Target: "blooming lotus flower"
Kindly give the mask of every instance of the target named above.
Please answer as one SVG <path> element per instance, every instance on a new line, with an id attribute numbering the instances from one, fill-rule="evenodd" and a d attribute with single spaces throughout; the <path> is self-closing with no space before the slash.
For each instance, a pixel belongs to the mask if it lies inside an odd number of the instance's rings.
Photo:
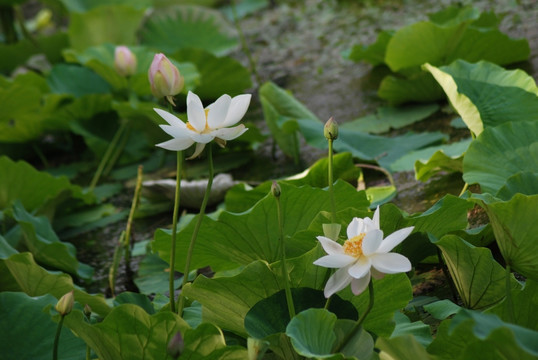
<path id="1" fill-rule="evenodd" d="M 132 53 L 128 47 L 124 46 L 117 46 L 115 49 L 115 59 L 114 63 L 116 71 L 123 76 L 128 76 L 132 75 L 136 72 L 137 62 L 136 56 Z"/>
<path id="2" fill-rule="evenodd" d="M 186 124 L 178 118 L 172 114 L 157 108 L 153 109 L 164 119 L 171 125 L 159 125 L 168 134 L 174 137 L 174 139 L 155 145 L 170 150 L 177 151 L 186 149 L 196 142 L 196 148 L 194 153 L 189 159 L 196 158 L 203 150 L 206 144 L 210 142 L 214 139 L 221 147 L 225 147 L 226 141 L 234 139 L 238 137 L 248 130 L 243 124 L 233 127 L 227 127 L 237 123 L 243 117 L 247 110 L 250 102 L 251 96 L 250 94 L 239 95 L 233 98 L 228 95 L 223 95 L 205 109 L 204 108 L 200 99 L 197 95 L 189 91 L 187 98 L 187 111 L 188 121 Z"/>
<path id="3" fill-rule="evenodd" d="M 151 91 L 154 96 L 158 98 L 166 97 L 169 102 L 175 105 L 172 97 L 180 92 L 184 85 L 184 80 L 178 70 L 167 58 L 164 54 L 160 53 L 155 55 L 151 65 L 148 71 L 148 77 L 151 87 Z"/>
<path id="4" fill-rule="evenodd" d="M 381 278 L 386 274 L 402 273 L 411 270 L 411 262 L 404 256 L 397 253 L 389 253 L 392 249 L 402 242 L 412 231 L 414 227 L 402 228 L 383 239 L 383 232 L 379 226 L 379 206 L 375 212 L 373 218 L 354 218 L 348 226 L 347 231 L 347 240 L 342 245 L 324 236 L 318 236 L 317 238 L 328 255 L 321 257 L 313 263 L 326 268 L 339 268 L 329 279 L 323 292 L 327 298 L 346 287 L 350 282 L 352 292 L 356 295 L 360 294 L 368 286 L 371 276 L 377 279 Z"/>

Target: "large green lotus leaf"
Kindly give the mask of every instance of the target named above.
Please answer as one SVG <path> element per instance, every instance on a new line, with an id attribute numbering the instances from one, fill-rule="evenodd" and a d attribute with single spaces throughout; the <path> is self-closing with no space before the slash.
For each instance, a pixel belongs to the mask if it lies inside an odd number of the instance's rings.
<path id="1" fill-rule="evenodd" d="M 111 4 L 97 7 L 82 13 L 74 12 L 70 13 L 70 22 L 68 31 L 71 47 L 77 50 L 83 50 L 88 47 L 98 45 L 105 43 L 112 43 L 120 45 L 131 45 L 136 43 L 136 32 L 144 16 L 146 9 L 142 8 L 138 9 L 129 5 L 122 4 L 118 5 Z"/>
<path id="2" fill-rule="evenodd" d="M 181 358 L 192 360 L 215 360 L 219 359 L 236 360 L 242 360 L 246 359 L 247 353 L 246 349 L 238 346 L 226 347 L 226 344 L 224 336 L 221 330 L 213 324 L 207 323 L 203 323 L 194 329 L 187 329 L 183 335 L 185 346 L 181 354 Z"/>
<path id="3" fill-rule="evenodd" d="M 401 273 L 399 274 L 389 274 L 380 280 L 374 280 L 374 305 L 363 324 L 364 329 L 379 336 L 390 336 L 395 328 L 394 315 L 395 311 L 400 310 L 406 306 L 412 298 L 412 287 L 409 279 L 406 274 Z M 349 300 L 356 306 L 360 315 L 364 312 L 368 306 L 369 300 L 368 290 L 366 290 L 358 296 L 353 295 L 349 286 L 338 294 L 343 298 Z"/>
<path id="4" fill-rule="evenodd" d="M 171 54 L 171 58 L 175 59 L 181 63 L 191 63 L 195 65 L 200 77 L 196 84 L 195 92 L 203 99 L 216 99 L 223 94 L 228 94 L 231 96 L 239 95 L 252 86 L 252 84 L 249 71 L 235 59 L 228 57 L 218 57 L 203 49 L 181 49 Z"/>
<path id="5" fill-rule="evenodd" d="M 134 281 L 141 293 L 146 294 L 153 294 L 164 293 L 169 290 L 169 271 L 170 265 L 155 254 L 147 254 L 139 264 L 137 275 Z M 182 277 L 174 280 L 174 285 L 176 289 L 181 285 Z"/>
<path id="6" fill-rule="evenodd" d="M 307 142 L 312 146 L 323 149 L 327 148 L 327 140 L 324 136 L 323 123 L 301 103 L 283 89 L 268 81 L 260 89 L 260 96 L 268 125 L 281 149 L 290 156 L 294 156 L 297 146 L 294 132 L 290 133 L 279 125 L 284 119 L 286 123 L 297 122 L 301 132 Z M 387 167 L 398 158 L 408 152 L 445 139 L 445 136 L 440 133 L 430 133 L 416 134 L 408 133 L 402 136 L 389 138 L 341 128 L 339 132 L 339 136 L 333 145 L 335 150 L 341 152 L 351 152 L 353 156 L 368 160 L 377 160 L 383 167 Z"/>
<path id="7" fill-rule="evenodd" d="M 21 291 L 33 297 L 47 294 L 51 294 L 58 299 L 68 292 L 74 289 L 75 300 L 81 304 L 87 304 L 93 309 L 91 310 L 103 316 L 107 315 L 110 309 L 102 295 L 90 295 L 74 286 L 73 282 L 70 276 L 64 273 L 52 273 L 44 269 L 35 263 L 33 256 L 29 253 L 12 254 L 8 259 L 0 260 L 0 289 L 7 291 Z"/>
<path id="8" fill-rule="evenodd" d="M 21 161 L 15 162 L 7 157 L 0 157 L 0 191 L 0 209 L 4 209 L 12 205 L 15 200 L 19 200 L 28 211 L 42 210 L 46 210 L 47 205 L 52 206 L 63 197 L 67 193 L 76 198 L 84 200 L 87 204 L 93 200 L 92 194 L 84 194 L 81 188 L 75 185 L 72 185 L 66 177 L 61 177 L 57 178 L 47 173 L 38 171 L 26 162 Z"/>
<path id="9" fill-rule="evenodd" d="M 285 292 L 285 290 L 281 290 L 265 299 L 261 300 L 252 307 L 246 315 L 244 324 L 249 336 L 258 339 L 263 339 L 273 334 L 285 332 L 290 319 Z M 292 288 L 291 293 L 293 300 L 294 312 L 298 314 L 311 308 L 322 308 L 326 305 L 327 299 L 323 296 L 323 291 L 304 287 L 300 288 Z M 345 301 L 336 295 L 332 297 L 328 310 L 335 314 L 338 318 L 343 319 L 358 320 L 357 310 L 349 301 Z"/>
<path id="10" fill-rule="evenodd" d="M 4 237 L 0 235 L 0 259 L 6 259 L 8 258 L 12 255 L 18 253 L 18 251 L 13 248 L 7 241 Z"/>
<path id="11" fill-rule="evenodd" d="M 501 321 L 497 316 L 470 310 L 462 309 L 453 319 L 443 321 L 439 327 L 436 338 L 427 349 L 430 354 L 438 356 L 442 359 L 463 359 L 467 360 L 476 359 L 535 359 L 538 355 L 538 332 L 515 325 Z"/>
<path id="12" fill-rule="evenodd" d="M 415 169 L 415 176 L 418 180 L 425 181 L 434 175 L 441 171 L 452 172 L 462 172 L 462 165 L 463 155 L 471 142 L 471 138 L 459 142 L 446 145 L 434 146 L 411 152 L 405 155 L 396 161 L 391 166 L 391 170 L 396 172 L 399 171 L 407 171 Z"/>
<path id="13" fill-rule="evenodd" d="M 52 68 L 47 80 L 52 92 L 59 94 L 70 94 L 76 97 L 81 97 L 85 95 L 96 94 L 105 94 L 110 92 L 110 86 L 98 75 L 91 70 L 87 68 L 79 66 L 67 64 L 58 64 Z M 72 80 L 76 78 L 76 82 Z"/>
<path id="14" fill-rule="evenodd" d="M 395 31 L 385 30 L 380 32 L 375 42 L 367 46 L 363 45 L 355 45 L 349 50 L 343 54 L 344 57 L 350 60 L 357 62 L 362 61 L 366 61 L 370 63 L 374 66 L 382 65 L 385 61 L 385 54 L 388 43 Z"/>
<path id="15" fill-rule="evenodd" d="M 470 21 L 474 21 L 480 17 L 480 10 L 476 8 L 469 5 L 464 6 L 449 6 L 435 13 L 429 14 L 428 15 L 429 20 L 434 23 L 439 25 L 450 26 L 459 24 L 463 22 Z"/>
<path id="16" fill-rule="evenodd" d="M 419 159 L 414 163 L 415 175 L 416 179 L 422 181 L 426 181 L 431 177 L 442 171 L 447 172 L 463 172 L 463 156 L 471 142 L 471 139 L 466 139 L 459 142 L 444 146 L 439 149 L 424 162 Z"/>
<path id="17" fill-rule="evenodd" d="M 82 0 L 60 0 L 70 12 L 85 12 L 94 8 L 106 5 L 128 5 L 138 9 L 146 9 L 152 6 L 153 0 L 94 0 L 90 1 Z"/>
<path id="18" fill-rule="evenodd" d="M 253 206 L 257 202 L 267 195 L 270 190 L 272 182 L 268 181 L 259 185 L 255 188 L 250 188 L 244 184 L 240 184 L 230 189 L 226 194 L 225 198 L 226 210 L 232 212 L 242 212 L 247 210 Z M 322 188 L 328 186 L 328 158 L 322 158 L 316 162 L 304 171 L 300 173 L 279 181 L 289 183 L 297 186 L 306 185 Z M 360 174 L 360 170 L 354 165 L 352 155 L 348 152 L 333 154 L 333 178 L 353 183 L 357 180 Z M 366 204 L 357 204 L 357 207 L 363 206 Z"/>
<path id="19" fill-rule="evenodd" d="M 376 160 L 383 168 L 390 169 L 391 164 L 409 152 L 446 140 L 446 136 L 439 132 L 414 134 L 416 133 L 409 132 L 403 135 L 394 137 L 387 137 L 367 134 L 362 132 L 343 129 L 339 131 L 339 136 L 333 145 L 334 149 L 339 152 L 350 152 L 354 156 L 366 160 Z M 321 122 L 308 120 L 298 120 L 301 131 L 306 140 L 310 145 L 322 148 L 326 148 L 327 142 L 323 134 L 323 125 Z"/>
<path id="20" fill-rule="evenodd" d="M 205 50 L 219 56 L 224 55 L 235 49 L 239 45 L 235 30 L 222 16 L 218 11 L 198 6 L 176 6 L 156 10 L 149 18 L 141 30 L 141 43 L 146 46 L 156 48 L 168 53 L 174 52 L 180 49 L 187 49 L 192 48 Z"/>
<path id="21" fill-rule="evenodd" d="M 70 243 L 61 242 L 54 231 L 48 219 L 44 216 L 35 217 L 26 211 L 20 202 L 16 201 L 13 207 L 13 217 L 21 227 L 23 235 L 23 243 L 18 245 L 27 249 L 32 252 L 37 262 L 51 268 L 57 269 L 77 276 L 84 279 L 90 279 L 93 273 L 93 269 L 91 266 L 78 262 L 76 258 L 76 248 Z"/>
<path id="22" fill-rule="evenodd" d="M 494 305 L 501 301 L 506 296 L 506 272 L 503 267 L 494 260 L 490 250 L 486 248 L 475 247 L 467 243 L 455 235 L 447 235 L 439 240 L 434 242 L 441 250 L 446 263 L 459 294 L 465 307 L 473 309 L 485 309 Z M 516 280 L 512 277 L 511 281 L 512 287 L 518 288 L 519 286 Z"/>
<path id="23" fill-rule="evenodd" d="M 526 279 L 523 290 L 516 289 L 512 291 L 512 305 L 510 308 L 506 300 L 500 303 L 486 312 L 492 313 L 500 317 L 503 321 L 510 322 L 523 327 L 537 331 L 538 331 L 538 312 L 535 311 L 538 305 L 538 283 L 531 279 Z"/>
<path id="24" fill-rule="evenodd" d="M 526 60 L 530 54 L 530 49 L 526 39 L 512 39 L 496 29 L 478 29 L 469 27 L 467 23 L 461 23 L 450 26 L 441 26 L 431 22 L 419 22 L 400 29 L 393 35 L 388 44 L 386 50 L 385 62 L 394 72 L 407 68 L 419 66 L 425 63 L 431 63 L 435 65 L 447 64 L 457 59 L 462 59 L 472 62 L 484 60 L 502 65 Z"/>
<path id="25" fill-rule="evenodd" d="M 335 314 L 325 309 L 316 309 L 312 308 L 304 311 L 296 315 L 288 325 L 285 333 L 291 338 L 291 342 L 295 350 L 301 355 L 309 358 L 338 360 L 339 359 L 354 358 L 369 359 L 373 353 L 374 342 L 370 334 L 362 329 L 359 329 L 348 341 L 347 345 L 342 348 L 338 355 L 333 355 L 334 347 L 338 344 L 343 341 L 347 334 L 354 327 L 355 322 L 348 320 L 338 320 Z"/>
<path id="26" fill-rule="evenodd" d="M 486 196 L 481 197 L 480 205 L 484 208 L 490 220 L 497 243 L 505 261 L 510 265 L 512 269 L 533 280 L 538 280 L 538 260 L 535 255 L 538 250 L 538 243 L 536 235 L 538 232 L 538 223 L 536 220 L 536 210 L 538 207 L 538 195 L 529 196 L 521 194 L 517 194 L 508 201 L 496 201 L 490 197 Z"/>
<path id="27" fill-rule="evenodd" d="M 189 325 L 176 314 L 168 311 L 149 315 L 141 307 L 131 304 L 124 304 L 112 309 L 106 318 L 100 323 L 93 325 L 87 323 L 82 312 L 77 310 L 65 317 L 64 324 L 72 330 L 90 346 L 95 353 L 102 359 L 135 359 L 139 358 L 150 359 L 168 359 L 166 347 L 173 336 L 179 331 L 184 334 Z"/>
<path id="28" fill-rule="evenodd" d="M 424 119 L 436 112 L 440 107 L 436 104 L 421 104 L 419 105 L 410 105 L 402 107 L 378 107 L 376 116 L 368 116 L 344 123 L 338 127 L 341 129 L 345 129 L 378 134 L 387 132 L 391 129 L 398 129 L 407 126 Z"/>
<path id="29" fill-rule="evenodd" d="M 53 321 L 46 308 L 55 306 L 58 300 L 51 295 L 45 295 L 37 297 L 30 297 L 24 293 L 12 292 L 0 292 L 0 299 L 0 338 L 1 358 L 6 359 L 20 359 L 49 360 L 51 356 L 53 343 L 58 324 Z M 58 354 L 59 359 L 73 360 L 84 359 L 86 351 L 86 344 L 67 328 L 63 326 L 60 336 Z"/>
<path id="30" fill-rule="evenodd" d="M 406 77 L 391 75 L 385 76 L 381 82 L 378 91 L 378 96 L 383 99 L 388 101 L 391 105 L 395 106 L 409 102 L 433 102 L 444 98 L 445 96 L 442 88 L 430 74 L 424 72 L 412 73 Z"/>
<path id="31" fill-rule="evenodd" d="M 511 122 L 492 128 L 486 128 L 482 134 L 471 143 L 464 157 L 463 164 L 463 179 L 470 184 L 478 183 L 483 193 L 496 194 L 505 184 L 510 177 L 520 172 L 531 172 L 538 176 L 538 137 L 538 121 L 522 122 Z"/>
<path id="32" fill-rule="evenodd" d="M 204 322 L 210 322 L 224 329 L 246 337 L 247 333 L 244 326 L 244 319 L 248 312 L 255 304 L 282 289 L 284 284 L 280 284 L 280 277 L 271 270 L 267 263 L 260 261 L 254 261 L 245 267 L 239 274 L 232 277 L 218 277 L 210 279 L 200 275 L 192 284 L 188 284 L 183 290 L 185 296 L 202 304 L 202 313 Z"/>
<path id="33" fill-rule="evenodd" d="M 35 40 L 39 46 L 36 46 L 33 41 L 25 38 L 14 44 L 0 44 L 0 54 L 3 54 L 0 58 L 0 73 L 9 73 L 26 62 L 31 56 L 40 53 L 44 53 L 50 63 L 56 63 L 62 60 L 61 51 L 69 46 L 68 37 L 66 33 L 61 31 L 49 36 L 39 36 L 35 38 Z"/>
<path id="34" fill-rule="evenodd" d="M 534 79 L 521 70 L 514 70 L 508 71 L 497 65 L 484 61 L 473 64 L 462 60 L 458 60 L 447 66 L 436 67 L 429 64 L 424 64 L 424 69 L 430 72 L 443 88 L 451 103 L 471 131 L 478 135 L 486 128 L 509 122 L 538 119 L 538 91 Z"/>
<path id="35" fill-rule="evenodd" d="M 226 17 L 231 21 L 234 21 L 234 19 L 241 19 L 248 15 L 256 12 L 265 8 L 269 6 L 270 2 L 267 0 L 241 0 L 236 3 L 219 7 L 219 11 L 223 12 Z"/>
<path id="36" fill-rule="evenodd" d="M 244 213 L 236 214 L 225 211 L 220 214 L 217 221 L 205 217 L 200 229 L 192 257 L 191 268 L 199 268 L 210 266 L 216 271 L 235 268 L 239 265 L 245 265 L 257 259 L 273 262 L 279 259 L 278 244 L 279 236 L 276 199 L 269 193 L 265 198 L 261 200 L 252 208 Z M 328 190 L 315 188 L 307 186 L 297 187 L 281 182 L 281 201 L 284 220 L 283 233 L 289 236 L 307 228 L 320 211 L 331 209 L 331 203 Z M 336 211 L 367 203 L 364 192 L 357 192 L 355 188 L 345 182 L 337 181 L 334 187 Z M 176 270 L 184 271 L 185 257 L 194 226 L 195 220 L 179 233 L 176 256 Z M 168 261 L 170 256 L 170 232 L 159 229 L 155 234 L 153 248 L 163 260 Z M 287 251 L 289 256 L 299 255 L 311 249 L 316 245 L 313 239 L 303 243 L 300 249 L 295 242 L 294 253 Z"/>
<path id="37" fill-rule="evenodd" d="M 404 336 L 408 334 L 413 335 L 416 340 L 422 345 L 426 347 L 433 341 L 430 326 L 421 321 L 411 322 L 407 316 L 402 313 L 397 311 L 395 314 L 394 319 L 396 323 L 396 326 L 393 333 L 392 332 L 391 338 Z"/>
<path id="38" fill-rule="evenodd" d="M 430 360 L 434 358 L 432 357 L 413 335 L 408 334 L 403 336 L 387 338 L 381 336 L 376 340 L 375 347 L 380 350 L 379 355 L 380 359 L 417 360 Z"/>
<path id="39" fill-rule="evenodd" d="M 42 93 L 38 87 L 34 86 L 27 86 L 20 84 L 15 84 L 5 89 L 0 89 L 0 106 L 3 110 L 0 114 L 0 141 L 11 143 L 20 143 L 36 139 L 40 137 L 44 130 L 44 115 L 42 112 L 41 103 Z"/>
<path id="40" fill-rule="evenodd" d="M 538 174 L 528 171 L 524 171 L 515 174 L 508 178 L 506 183 L 500 189 L 495 196 L 503 200 L 507 201 L 511 199 L 514 195 L 518 193 L 527 195 L 531 195 L 538 194 Z"/>

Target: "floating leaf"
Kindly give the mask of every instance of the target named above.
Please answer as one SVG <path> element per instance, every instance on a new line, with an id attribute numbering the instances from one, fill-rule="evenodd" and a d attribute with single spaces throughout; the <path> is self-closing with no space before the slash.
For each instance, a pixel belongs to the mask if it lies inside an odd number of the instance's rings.
<path id="1" fill-rule="evenodd" d="M 400 312 L 396 312 L 394 318 L 396 322 L 396 326 L 393 333 L 392 332 L 391 338 L 399 337 L 403 336 L 407 334 L 413 335 L 416 340 L 423 346 L 427 347 L 432 341 L 432 336 L 430 326 L 421 321 L 411 322 L 407 316 Z"/>
<path id="2" fill-rule="evenodd" d="M 179 5 L 172 7 L 167 7 L 163 9 L 159 9 L 152 13 L 140 32 L 141 36 L 141 43 L 149 47 L 160 49 L 167 53 L 171 53 L 181 49 L 187 49 L 191 48 L 204 50 L 219 56 L 224 55 L 235 49 L 239 44 L 234 29 L 226 22 L 218 11 L 199 6 L 185 5 Z"/>
<path id="3" fill-rule="evenodd" d="M 49 294 L 37 297 L 31 297 L 23 293 L 2 291 L 0 295 L 0 334 L 0 347 L 2 351 L 2 359 L 22 359 L 47 360 L 51 359 L 52 346 L 58 325 L 51 317 L 46 309 L 55 306 L 58 300 L 53 296 Z M 58 354 L 59 359 L 74 360 L 84 358 L 86 351 L 85 343 L 65 327 L 61 330 Z"/>
<path id="4" fill-rule="evenodd" d="M 447 235 L 434 243 L 442 250 L 445 260 L 459 294 L 465 307 L 473 309 L 484 309 L 492 306 L 501 301 L 506 296 L 506 273 L 503 267 L 494 260 L 489 249 L 475 247 L 465 242 L 456 236 L 452 235 Z M 518 287 L 517 281 L 512 277 L 512 287 Z"/>
<path id="5" fill-rule="evenodd" d="M 156 254 L 147 254 L 141 262 L 140 262 L 137 275 L 134 281 L 141 293 L 146 294 L 162 294 L 169 291 L 169 276 L 170 266 Z M 182 277 L 174 280 L 174 288 L 177 288 L 181 285 Z"/>
<path id="6" fill-rule="evenodd" d="M 510 177 L 520 172 L 531 172 L 538 176 L 538 141 L 536 135 L 538 131 L 538 121 L 527 122 L 521 121 L 519 122 L 511 122 L 492 128 L 486 128 L 482 134 L 470 144 L 463 161 L 463 179 L 470 184 L 479 183 L 482 191 L 495 195 L 505 184 Z"/>
<path id="7" fill-rule="evenodd" d="M 497 65 L 483 61 L 473 64 L 461 60 L 457 60 L 447 66 L 436 67 L 429 64 L 424 64 L 424 69 L 430 72 L 443 88 L 453 106 L 471 131 L 478 135 L 482 132 L 484 128 L 495 126 L 509 121 L 511 122 L 538 119 L 538 91 L 534 79 L 521 70 L 514 70 L 508 71 Z M 497 46 L 494 51 L 498 51 Z"/>
<path id="8" fill-rule="evenodd" d="M 461 308 L 460 306 L 455 304 L 450 300 L 444 299 L 425 305 L 424 309 L 431 314 L 434 318 L 439 320 L 443 320 L 459 312 Z"/>

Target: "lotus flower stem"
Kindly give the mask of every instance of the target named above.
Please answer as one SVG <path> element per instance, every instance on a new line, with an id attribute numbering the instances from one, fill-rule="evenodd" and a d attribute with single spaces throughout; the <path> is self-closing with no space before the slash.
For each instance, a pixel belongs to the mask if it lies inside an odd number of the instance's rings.
<path id="1" fill-rule="evenodd" d="M 121 137 L 127 126 L 127 122 L 124 120 L 116 132 L 105 153 L 93 177 L 89 186 L 89 191 L 93 190 L 99 181 L 105 167 L 109 161 Z"/>
<path id="2" fill-rule="evenodd" d="M 208 182 L 195 227 L 192 236 L 189 246 L 186 259 L 185 269 L 183 275 L 182 290 L 186 284 L 188 280 L 190 270 L 190 266 L 194 247 L 198 234 L 201 224 L 205 214 L 205 210 L 208 202 L 211 191 L 213 181 L 214 173 L 214 169 L 212 155 L 212 145 L 213 144 L 209 143 L 207 152 L 208 156 L 208 160 L 209 172 Z M 178 301 L 178 313 L 181 317 L 185 302 L 185 298 L 181 292 Z"/>
<path id="3" fill-rule="evenodd" d="M 60 321 L 59 321 L 54 340 L 53 349 L 53 360 L 57 360 L 58 358 L 58 350 L 59 340 L 63 324 L 65 315 L 61 315 Z"/>
<path id="4" fill-rule="evenodd" d="M 329 191 L 331 203 L 331 219 L 332 223 L 336 223 L 337 222 L 336 215 L 336 208 L 334 195 L 333 180 L 333 139 L 328 139 L 328 148 L 329 146 L 328 155 L 328 179 Z"/>
<path id="5" fill-rule="evenodd" d="M 508 318 L 511 323 L 514 323 L 515 319 L 515 315 L 513 303 L 511 293 L 511 268 L 509 264 L 507 264 L 506 267 L 506 301 L 508 313 Z"/>
<path id="6" fill-rule="evenodd" d="M 463 187 L 459 195 L 460 198 L 465 192 L 468 188 L 469 184 L 466 182 Z"/>
<path id="7" fill-rule="evenodd" d="M 181 151 L 177 151 L 177 163 L 176 182 L 175 199 L 174 203 L 173 220 L 171 242 L 170 267 L 169 279 L 170 305 L 171 311 L 175 313 L 175 294 L 174 296 L 175 288 L 174 284 L 175 262 L 176 244 L 177 230 L 177 226 L 179 209 L 180 199 L 181 177 L 182 168 L 183 152 Z"/>
<path id="8" fill-rule="evenodd" d="M 374 303 L 374 293 L 373 282 L 371 278 L 368 285 L 369 293 L 369 301 L 368 306 L 357 322 L 341 343 L 335 349 L 334 353 L 340 352 L 351 339 L 360 328 L 366 317 L 369 313 L 373 307 Z"/>
<path id="9" fill-rule="evenodd" d="M 277 191 L 273 191 L 277 204 L 278 227 L 279 229 L 279 243 L 282 266 L 282 272 L 285 289 L 285 292 L 288 310 L 290 318 L 291 320 L 295 315 L 295 310 L 289 282 L 289 275 L 287 270 L 284 239 L 283 228 L 283 224 L 282 207 L 281 203 L 280 198 L 281 193 L 280 188 L 276 182 L 273 183 L 273 188 L 279 189 Z"/>
<path id="10" fill-rule="evenodd" d="M 143 166 L 139 164 L 137 175 L 137 180 L 134 193 L 130 211 L 127 223 L 125 232 L 125 236 L 123 245 L 125 250 L 125 262 L 127 267 L 130 268 L 130 242 L 132 226 L 135 211 L 139 203 L 142 185 L 143 173 Z"/>

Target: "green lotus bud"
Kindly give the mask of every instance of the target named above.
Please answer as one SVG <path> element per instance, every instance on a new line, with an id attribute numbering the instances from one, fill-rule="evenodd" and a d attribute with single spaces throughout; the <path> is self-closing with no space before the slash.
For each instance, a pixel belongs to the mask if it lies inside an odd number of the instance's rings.
<path id="1" fill-rule="evenodd" d="M 336 140 L 338 136 L 338 125 L 336 121 L 335 121 L 333 117 L 331 117 L 326 123 L 324 127 L 324 136 L 329 140 Z"/>
<path id="2" fill-rule="evenodd" d="M 59 301 L 57 303 L 55 307 L 56 310 L 63 316 L 64 316 L 70 313 L 73 307 L 74 303 L 74 291 L 72 290 L 61 297 Z"/>
<path id="3" fill-rule="evenodd" d="M 281 194 L 281 189 L 279 185 L 276 181 L 273 181 L 271 188 L 271 194 L 277 198 L 279 198 Z"/>
<path id="4" fill-rule="evenodd" d="M 183 351 L 184 347 L 184 341 L 181 332 L 177 332 L 168 344 L 167 349 L 167 354 L 176 359 L 180 356 Z"/>
<path id="5" fill-rule="evenodd" d="M 91 316 L 92 311 L 91 307 L 87 304 L 85 304 L 83 311 L 85 316 L 88 318 Z"/>
<path id="6" fill-rule="evenodd" d="M 173 100 L 172 96 L 177 95 L 183 88 L 184 84 L 184 80 L 178 70 L 163 53 L 155 55 L 152 63 L 148 71 L 148 77 L 151 87 L 151 91 L 154 96 L 158 98 L 166 97 L 173 105 Z"/>

